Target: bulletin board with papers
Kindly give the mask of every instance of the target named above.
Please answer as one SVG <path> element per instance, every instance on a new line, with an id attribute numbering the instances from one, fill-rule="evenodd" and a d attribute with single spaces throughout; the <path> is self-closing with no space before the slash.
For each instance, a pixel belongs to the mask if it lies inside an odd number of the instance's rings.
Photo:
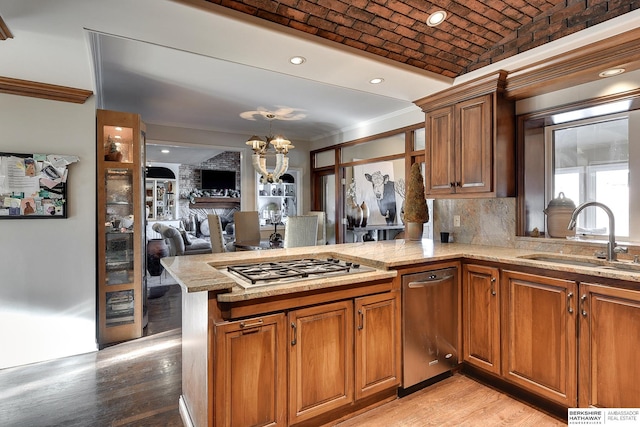
<path id="1" fill-rule="evenodd" d="M 77 156 L 50 154 L 32 154 L 4 153 L 0 152 L 0 219 L 53 218 L 67 218 L 67 188 L 68 166 L 79 160 Z"/>

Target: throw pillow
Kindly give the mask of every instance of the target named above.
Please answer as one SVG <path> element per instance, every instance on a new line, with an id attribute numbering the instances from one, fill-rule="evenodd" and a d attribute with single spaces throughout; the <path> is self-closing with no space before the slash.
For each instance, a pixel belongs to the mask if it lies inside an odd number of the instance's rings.
<path id="1" fill-rule="evenodd" d="M 189 235 L 186 231 L 187 230 L 180 228 L 182 229 L 179 229 L 181 236 L 186 247 L 187 246 L 192 244 L 192 242 Z"/>
<path id="2" fill-rule="evenodd" d="M 200 223 L 200 231 L 201 235 L 208 237 L 210 236 L 210 231 L 209 226 L 208 219 L 203 219 Z"/>

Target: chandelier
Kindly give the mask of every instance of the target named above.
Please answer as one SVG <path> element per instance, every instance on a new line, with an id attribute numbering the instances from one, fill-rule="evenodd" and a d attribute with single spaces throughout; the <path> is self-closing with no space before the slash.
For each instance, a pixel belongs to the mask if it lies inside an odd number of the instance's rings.
<path id="1" fill-rule="evenodd" d="M 276 183 L 281 182 L 280 178 L 288 169 L 289 158 L 287 156 L 289 150 L 294 148 L 290 141 L 281 135 L 273 136 L 271 132 L 271 121 L 277 117 L 273 114 L 267 114 L 266 116 L 270 121 L 269 132 L 269 136 L 266 136 L 264 140 L 254 134 L 246 143 L 246 144 L 252 147 L 253 152 L 252 159 L 252 164 L 255 170 L 261 175 L 260 183 Z M 275 150 L 276 163 L 273 172 L 268 171 L 266 164 L 266 156 L 273 154 L 269 149 L 271 145 Z"/>

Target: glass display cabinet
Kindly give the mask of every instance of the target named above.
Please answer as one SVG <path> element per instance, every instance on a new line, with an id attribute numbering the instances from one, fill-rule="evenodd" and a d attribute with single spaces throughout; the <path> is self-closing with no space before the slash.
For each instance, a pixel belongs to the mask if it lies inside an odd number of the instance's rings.
<path id="1" fill-rule="evenodd" d="M 145 129 L 139 115 L 103 110 L 97 110 L 97 200 L 98 230 L 97 234 L 98 302 L 98 343 L 102 345 L 140 337 L 146 324 L 146 294 L 144 245 L 145 241 L 145 205 L 143 201 Z"/>

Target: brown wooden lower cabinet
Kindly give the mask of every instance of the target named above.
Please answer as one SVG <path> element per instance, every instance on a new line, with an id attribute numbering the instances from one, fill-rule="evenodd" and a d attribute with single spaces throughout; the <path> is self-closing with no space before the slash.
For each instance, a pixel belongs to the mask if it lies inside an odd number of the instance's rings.
<path id="1" fill-rule="evenodd" d="M 367 406 L 380 395 L 399 386 L 401 369 L 400 314 L 399 292 L 392 291 L 290 310 L 286 312 L 214 324 L 214 408 L 213 425 L 218 426 L 281 426 L 314 423 L 317 416 L 326 421 L 334 410 L 343 417 L 346 408 L 364 401 Z"/>
<path id="2" fill-rule="evenodd" d="M 495 374 L 500 374 L 501 367 L 500 362 L 500 305 L 499 268 L 470 264 L 464 264 L 463 272 L 463 358 L 467 363 Z"/>
<path id="3" fill-rule="evenodd" d="M 400 352 L 392 349 L 401 349 L 400 326 L 400 299 L 398 293 L 394 292 L 359 298 L 355 300 L 355 312 L 356 316 L 355 335 L 356 344 L 355 349 L 355 395 L 356 399 L 362 399 L 389 388 L 396 387 L 400 385 L 401 365 Z"/>
<path id="4" fill-rule="evenodd" d="M 291 328 L 290 334 L 289 367 L 289 423 L 293 424 L 309 419 L 353 402 L 353 301 L 342 301 L 293 311 L 288 316 Z"/>
<path id="5" fill-rule="evenodd" d="M 640 408 L 640 358 L 638 350 L 640 341 L 640 291 L 617 288 L 581 282 L 579 315 L 580 319 L 580 365 L 579 382 L 580 386 L 579 405 L 583 407 L 591 406 L 615 408 L 623 407 L 630 408 Z"/>
<path id="6" fill-rule="evenodd" d="M 590 276 L 585 276 L 583 281 L 566 280 L 510 270 L 500 270 L 499 266 L 464 264 L 463 269 L 463 349 L 465 363 L 491 373 L 519 387 L 565 407 L 640 408 L 640 366 L 638 352 L 640 337 L 640 290 L 622 282 L 607 285 L 588 282 Z"/>
<path id="7" fill-rule="evenodd" d="M 215 426 L 286 426 L 287 414 L 286 390 L 287 368 L 286 317 L 283 313 L 252 319 L 227 323 L 216 327 L 216 347 L 217 351 L 215 375 L 216 398 L 215 403 Z"/>
<path id="8" fill-rule="evenodd" d="M 503 377 L 525 389 L 536 393 L 552 401 L 568 407 L 575 407 L 577 403 L 577 311 L 577 282 L 511 271 L 503 271 L 501 276 L 502 296 L 502 373 Z"/>

